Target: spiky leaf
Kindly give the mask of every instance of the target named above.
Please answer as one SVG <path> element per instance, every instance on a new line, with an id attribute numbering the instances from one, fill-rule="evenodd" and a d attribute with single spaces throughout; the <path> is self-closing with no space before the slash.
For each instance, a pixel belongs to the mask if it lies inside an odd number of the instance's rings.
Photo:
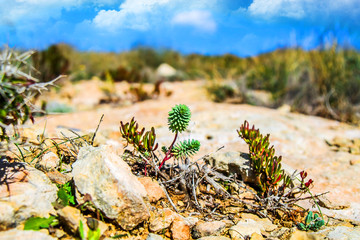
<path id="1" fill-rule="evenodd" d="M 191 113 L 189 108 L 185 105 L 183 104 L 179 104 L 181 105 L 177 105 L 174 107 L 172 109 L 169 113 L 168 120 L 169 129 L 173 132 L 183 132 L 187 127 L 189 123 L 191 117 Z"/>
<path id="2" fill-rule="evenodd" d="M 175 146 L 172 149 L 172 153 L 175 158 L 189 157 L 190 156 L 194 155 L 200 148 L 200 142 L 197 140 L 190 140 L 186 141 L 186 140 L 184 141 L 179 143 Z"/>

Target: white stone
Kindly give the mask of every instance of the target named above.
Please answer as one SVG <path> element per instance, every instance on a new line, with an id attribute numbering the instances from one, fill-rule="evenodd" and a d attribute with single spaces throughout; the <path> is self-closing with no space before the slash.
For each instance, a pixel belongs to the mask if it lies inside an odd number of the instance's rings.
<path id="1" fill-rule="evenodd" d="M 96 207 L 104 213 L 106 217 L 116 220 L 121 227 L 126 230 L 131 230 L 140 223 L 149 218 L 149 211 L 144 200 L 147 201 L 146 192 L 143 186 L 138 180 L 136 176 L 132 174 L 130 168 L 119 156 L 115 154 L 111 148 L 107 146 L 95 147 L 88 146 L 80 149 L 77 160 L 73 165 L 73 170 L 72 172 L 77 190 L 82 195 L 88 194 L 92 197 L 92 201 Z"/>
<path id="2" fill-rule="evenodd" d="M 18 164 L 17 168 L 14 167 L 13 163 L 1 162 L 0 164 L 5 166 L 7 170 L 5 174 L 7 177 L 7 184 L 0 185 L 0 229 L 5 229 L 9 227 L 14 227 L 31 217 L 49 217 L 49 213 L 55 213 L 52 203 L 56 201 L 57 197 L 57 187 L 53 184 L 50 181 L 44 173 L 27 165 Z M 19 166 L 24 166 L 19 168 Z"/>
<path id="3" fill-rule="evenodd" d="M 161 77 L 171 77 L 176 75 L 176 69 L 171 66 L 170 65 L 166 63 L 162 63 L 158 68 L 157 67 L 156 74 Z"/>

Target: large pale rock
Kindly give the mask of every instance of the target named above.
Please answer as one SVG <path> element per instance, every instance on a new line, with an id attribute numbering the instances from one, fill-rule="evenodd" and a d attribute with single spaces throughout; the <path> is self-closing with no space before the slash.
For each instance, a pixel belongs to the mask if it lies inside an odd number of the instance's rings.
<path id="1" fill-rule="evenodd" d="M 10 163 L 5 160 L 0 160 L 0 167 L 1 171 L 4 171 L 1 177 L 2 184 L 0 186 L 0 231 L 10 227 L 14 227 L 23 221 L 31 217 L 37 216 L 42 217 L 49 217 L 49 213 L 55 213 L 52 203 L 56 201 L 57 197 L 57 187 L 53 184 L 50 181 L 43 172 L 24 164 L 20 163 Z"/>
<path id="2" fill-rule="evenodd" d="M 145 201 L 147 201 L 146 192 L 143 186 L 138 180 L 136 176 L 132 174 L 129 166 L 107 146 L 103 146 L 96 148 L 89 146 L 80 149 L 77 160 L 73 165 L 73 169 L 72 173 L 77 190 L 81 195 L 89 194 L 92 198 L 94 205 L 105 214 L 108 218 L 116 220 L 121 227 L 126 230 L 131 230 L 140 223 L 149 218 L 149 211 L 146 205 Z"/>
<path id="3" fill-rule="evenodd" d="M 25 232 L 24 230 L 12 229 L 12 230 L 1 232 L 0 233 L 0 240 L 14 240 L 18 239 L 25 240 L 54 240 L 57 238 L 54 238 L 42 232 L 38 231 L 26 230 Z"/>

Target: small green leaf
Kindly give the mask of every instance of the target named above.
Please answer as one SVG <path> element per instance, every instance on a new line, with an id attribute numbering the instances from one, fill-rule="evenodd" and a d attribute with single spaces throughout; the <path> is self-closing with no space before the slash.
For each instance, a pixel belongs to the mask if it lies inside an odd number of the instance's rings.
<path id="1" fill-rule="evenodd" d="M 79 231 L 80 237 L 82 240 L 85 240 L 84 228 L 83 223 L 80 219 L 79 227 Z"/>
<path id="2" fill-rule="evenodd" d="M 302 223 L 300 223 L 297 225 L 300 230 L 306 231 L 307 230 L 305 225 Z"/>
<path id="3" fill-rule="evenodd" d="M 60 203 L 64 206 L 68 206 L 69 204 L 69 200 L 68 195 L 64 189 L 65 188 L 60 188 L 57 194 L 58 198 L 60 199 Z"/>
<path id="4" fill-rule="evenodd" d="M 58 221 L 57 221 L 55 216 L 51 216 L 48 218 L 34 217 L 30 218 L 26 221 L 24 226 L 24 230 L 39 230 L 45 228 L 49 228 L 49 226 L 54 226 L 58 224 Z"/>
<path id="5" fill-rule="evenodd" d="M 71 204 L 71 205 L 75 205 L 75 197 L 74 197 L 71 185 L 71 182 L 67 182 L 66 184 L 62 185 L 58 191 L 57 195 L 59 200 L 60 200 L 60 204 L 64 205 L 62 206 L 67 206 Z"/>
<path id="6" fill-rule="evenodd" d="M 313 221 L 313 217 L 312 213 L 313 215 L 312 211 L 309 211 L 308 214 L 305 219 L 305 224 L 308 225 Z"/>
<path id="7" fill-rule="evenodd" d="M 89 230 L 88 235 L 88 240 L 99 240 L 101 236 L 100 228 L 97 228 L 95 231 L 91 230 Z"/>

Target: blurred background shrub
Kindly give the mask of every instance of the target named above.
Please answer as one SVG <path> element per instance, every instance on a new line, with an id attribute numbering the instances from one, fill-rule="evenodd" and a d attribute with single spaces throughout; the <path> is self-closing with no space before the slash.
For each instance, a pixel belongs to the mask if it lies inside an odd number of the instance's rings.
<path id="1" fill-rule="evenodd" d="M 330 46 L 308 51 L 296 48 L 280 49 L 257 56 L 243 58 L 230 54 L 218 56 L 206 56 L 198 54 L 183 55 L 171 50 L 155 50 L 150 48 L 142 47 L 119 53 L 80 52 L 65 44 L 58 44 L 36 54 L 33 61 L 42 74 L 41 79 L 50 79 L 61 74 L 68 74 L 71 81 L 78 81 L 96 76 L 104 80 L 110 77 L 114 82 L 127 81 L 131 83 L 154 83 L 160 81 L 175 81 L 203 79 L 208 80 L 207 89 L 212 99 L 217 102 L 229 102 L 257 104 L 275 108 L 285 104 L 289 105 L 293 111 L 354 123 L 359 121 L 360 99 L 360 54 L 355 50 L 338 48 L 336 44 Z M 171 74 L 159 74 L 160 68 L 164 69 L 164 63 L 169 71 L 172 67 Z M 265 98 L 261 97 L 261 101 L 256 100 L 259 93 L 264 97 L 267 91 L 270 97 Z"/>

